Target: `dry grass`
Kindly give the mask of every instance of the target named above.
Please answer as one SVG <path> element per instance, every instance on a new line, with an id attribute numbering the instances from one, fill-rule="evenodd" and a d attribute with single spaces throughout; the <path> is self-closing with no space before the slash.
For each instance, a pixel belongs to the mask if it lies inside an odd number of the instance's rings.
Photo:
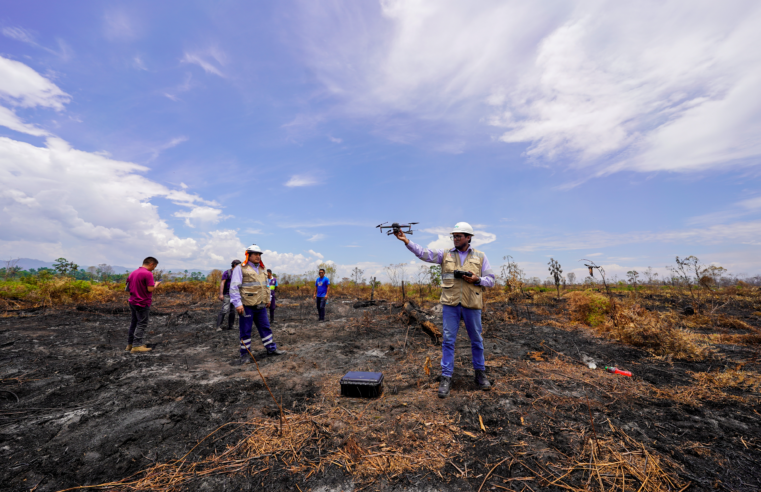
<path id="1" fill-rule="evenodd" d="M 669 355 L 678 359 L 691 360 L 703 360 L 712 354 L 707 338 L 693 333 L 677 326 L 679 320 L 676 315 L 652 312 L 631 300 L 612 300 L 596 292 L 573 292 L 566 295 L 571 319 L 586 324 L 600 333 L 632 346 L 643 348 L 656 355 Z"/>
<path id="2" fill-rule="evenodd" d="M 388 422 L 379 413 L 366 409 L 358 413 L 347 411 L 338 405 L 326 409 L 317 404 L 298 414 L 285 413 L 285 419 L 261 417 L 244 422 L 229 423 L 216 430 L 180 459 L 157 465 L 121 481 L 85 487 L 121 490 L 141 490 L 166 491 L 187 490 L 187 485 L 197 478 L 221 474 L 245 474 L 254 476 L 269 469 L 272 462 L 278 461 L 287 466 L 290 472 L 304 474 L 306 479 L 331 466 L 337 466 L 354 477 L 358 483 L 381 476 L 392 479 L 406 472 L 425 470 L 438 474 L 449 459 L 462 451 L 462 447 L 455 438 L 463 433 L 448 415 L 427 416 L 417 413 L 407 413 Z M 204 458 L 193 458 L 193 451 L 204 442 L 213 445 L 216 440 L 233 433 L 246 436 L 223 451 Z"/>

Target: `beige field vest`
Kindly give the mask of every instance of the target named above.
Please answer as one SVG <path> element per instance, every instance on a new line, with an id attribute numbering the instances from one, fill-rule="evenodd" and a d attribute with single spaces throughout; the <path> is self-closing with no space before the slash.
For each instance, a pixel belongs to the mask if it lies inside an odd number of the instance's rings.
<path id="1" fill-rule="evenodd" d="M 267 284 L 267 275 L 265 270 L 260 268 L 258 273 L 251 265 L 242 266 L 242 282 L 240 287 L 241 301 L 244 306 L 253 306 L 266 304 L 269 300 L 269 290 Z"/>
<path id="2" fill-rule="evenodd" d="M 442 292 L 440 302 L 445 305 L 454 306 L 460 304 L 464 307 L 472 309 L 483 309 L 483 295 L 484 287 L 468 283 L 461 279 L 455 279 L 454 270 L 463 270 L 471 272 L 480 277 L 485 256 L 483 252 L 476 250 L 471 247 L 465 259 L 464 264 L 460 264 L 460 256 L 457 250 L 445 252 L 442 263 Z"/>

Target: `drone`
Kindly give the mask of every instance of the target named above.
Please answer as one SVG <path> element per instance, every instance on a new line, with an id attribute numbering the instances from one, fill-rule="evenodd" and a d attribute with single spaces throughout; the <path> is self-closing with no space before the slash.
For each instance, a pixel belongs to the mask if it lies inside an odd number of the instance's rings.
<path id="1" fill-rule="evenodd" d="M 383 225 L 388 223 L 385 222 L 375 227 L 379 228 L 381 233 L 383 232 L 383 229 L 392 229 L 387 232 L 387 235 L 391 235 L 395 234 L 400 231 L 401 232 L 412 235 L 413 233 L 412 226 L 419 223 L 415 222 L 411 222 L 407 224 L 400 224 L 395 222 L 390 225 Z"/>

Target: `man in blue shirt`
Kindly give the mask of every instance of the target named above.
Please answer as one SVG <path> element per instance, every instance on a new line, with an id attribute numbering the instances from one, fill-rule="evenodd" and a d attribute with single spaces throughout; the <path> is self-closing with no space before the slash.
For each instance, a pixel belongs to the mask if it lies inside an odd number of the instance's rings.
<path id="1" fill-rule="evenodd" d="M 319 322 L 325 322 L 325 307 L 328 296 L 330 284 L 329 278 L 325 276 L 325 269 L 319 269 L 319 276 L 315 282 L 315 290 L 314 297 L 316 301 L 316 305 L 319 315 Z"/>

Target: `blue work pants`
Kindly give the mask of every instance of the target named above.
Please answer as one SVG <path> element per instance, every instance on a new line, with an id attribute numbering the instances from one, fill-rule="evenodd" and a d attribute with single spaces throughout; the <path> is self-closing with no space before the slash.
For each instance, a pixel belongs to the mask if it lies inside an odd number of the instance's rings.
<path id="1" fill-rule="evenodd" d="M 472 361 L 475 370 L 485 370 L 484 347 L 482 335 L 481 310 L 465 308 L 460 305 L 455 306 L 442 305 L 443 331 L 442 354 L 441 368 L 443 376 L 452 377 L 454 368 L 454 362 L 455 344 L 461 319 L 464 320 L 468 335 L 471 341 Z"/>
<path id="2" fill-rule="evenodd" d="M 248 306 L 244 306 L 244 315 L 239 315 L 240 339 L 240 353 L 241 357 L 248 357 L 248 351 L 251 347 L 252 327 L 255 324 L 262 342 L 267 351 L 275 351 L 277 347 L 273 339 L 273 334 L 271 330 L 266 308 L 256 309 Z"/>

